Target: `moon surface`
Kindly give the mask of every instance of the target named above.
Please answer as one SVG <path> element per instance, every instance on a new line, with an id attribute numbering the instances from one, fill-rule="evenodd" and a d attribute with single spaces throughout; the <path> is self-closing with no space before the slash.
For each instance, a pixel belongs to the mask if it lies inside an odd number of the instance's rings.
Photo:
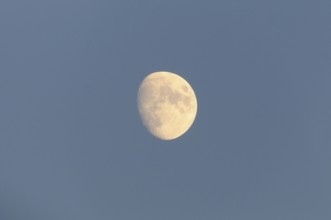
<path id="1" fill-rule="evenodd" d="M 172 140 L 182 135 L 190 128 L 194 121 L 197 113 L 197 100 L 194 91 L 188 82 L 180 76 L 170 72 L 161 71 L 152 73 L 143 80 L 139 88 L 137 102 L 138 100 L 138 108 L 141 119 L 144 125 L 152 135 L 163 140 Z"/>

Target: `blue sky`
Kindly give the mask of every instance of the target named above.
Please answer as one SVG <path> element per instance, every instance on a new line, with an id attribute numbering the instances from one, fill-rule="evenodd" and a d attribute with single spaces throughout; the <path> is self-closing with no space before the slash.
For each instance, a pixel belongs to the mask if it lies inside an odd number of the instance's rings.
<path id="1" fill-rule="evenodd" d="M 177 220 L 243 220 L 287 220 L 300 219 L 329 220 L 331 216 L 331 147 L 331 72 L 331 4 L 330 0 L 250 1 L 236 0 L 214 1 L 134 1 L 100 0 L 18 1 L 1 0 L 0 6 L 0 219 L 7 220 L 107 219 L 122 220 L 140 219 Z M 196 121 L 185 135 L 173 141 L 160 141 L 146 131 L 139 118 L 136 99 L 139 85 L 146 75 L 159 70 L 175 72 L 187 79 L 195 90 L 199 105 Z"/>

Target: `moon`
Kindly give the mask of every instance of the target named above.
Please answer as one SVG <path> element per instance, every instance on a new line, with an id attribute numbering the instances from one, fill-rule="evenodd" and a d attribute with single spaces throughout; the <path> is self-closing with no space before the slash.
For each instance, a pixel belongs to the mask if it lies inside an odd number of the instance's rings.
<path id="1" fill-rule="evenodd" d="M 188 82 L 184 78 L 174 73 L 161 71 L 149 74 L 141 83 L 138 92 L 138 98 L 137 96 L 139 114 L 143 124 L 151 134 L 160 139 L 165 140 L 171 140 L 177 138 L 185 133 L 190 128 L 194 121 L 197 113 L 197 99 L 194 91 Z"/>

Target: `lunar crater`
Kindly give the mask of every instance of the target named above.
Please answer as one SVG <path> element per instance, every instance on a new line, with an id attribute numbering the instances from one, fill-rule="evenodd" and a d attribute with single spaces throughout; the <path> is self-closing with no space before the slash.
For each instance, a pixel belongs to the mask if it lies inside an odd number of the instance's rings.
<path id="1" fill-rule="evenodd" d="M 190 97 L 181 93 L 181 92 L 174 90 L 169 86 L 161 86 L 160 91 L 160 95 L 162 100 L 166 100 L 165 99 L 170 102 L 170 103 L 174 105 L 177 105 L 181 102 L 188 106 L 190 105 Z"/>

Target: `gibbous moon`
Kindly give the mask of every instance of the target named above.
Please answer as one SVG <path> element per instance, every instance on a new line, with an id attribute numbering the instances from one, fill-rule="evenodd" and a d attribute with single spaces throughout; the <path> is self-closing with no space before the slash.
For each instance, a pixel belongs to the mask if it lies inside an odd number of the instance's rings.
<path id="1" fill-rule="evenodd" d="M 195 119 L 197 112 L 197 101 L 196 96 L 192 88 L 188 82 L 180 76 L 173 73 L 161 71 L 163 72 L 154 72 L 147 76 L 142 82 L 139 88 L 138 95 L 138 108 L 140 116 L 144 125 L 152 135 L 163 140 L 169 140 L 174 139 L 184 134 L 191 126 Z"/>

